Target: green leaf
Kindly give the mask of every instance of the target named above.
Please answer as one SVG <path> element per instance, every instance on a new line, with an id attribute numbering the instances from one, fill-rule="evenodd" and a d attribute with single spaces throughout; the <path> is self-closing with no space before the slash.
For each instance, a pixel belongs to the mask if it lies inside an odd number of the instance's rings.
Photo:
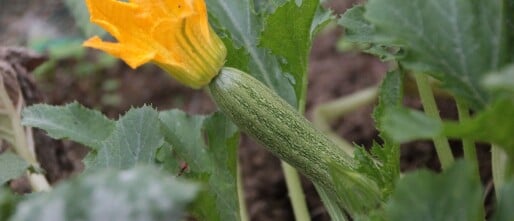
<path id="1" fill-rule="evenodd" d="M 353 42 L 370 43 L 377 41 L 375 38 L 376 30 L 375 26 L 365 19 L 364 15 L 365 11 L 365 7 L 362 5 L 355 5 L 355 6 L 347 10 L 341 17 L 338 21 L 338 23 L 345 28 L 345 39 Z"/>
<path id="2" fill-rule="evenodd" d="M 505 21 L 506 15 L 511 14 L 504 7 L 503 0 L 492 0 L 488 1 L 474 0 L 465 1 L 459 0 L 370 0 L 366 6 L 365 18 L 375 27 L 380 37 L 379 41 L 387 45 L 399 45 L 405 52 L 403 57 L 399 58 L 400 62 L 408 68 L 418 72 L 426 72 L 442 81 L 444 87 L 465 100 L 473 107 L 477 109 L 483 108 L 488 101 L 488 94 L 480 86 L 481 79 L 487 72 L 498 69 L 512 59 L 510 45 L 507 44 L 508 28 Z"/>
<path id="3" fill-rule="evenodd" d="M 132 109 L 117 121 L 114 129 L 110 136 L 101 142 L 99 146 L 92 151 L 85 159 L 86 169 L 90 170 L 95 169 L 111 168 L 124 169 L 132 167 L 139 163 L 151 164 L 155 163 L 156 150 L 163 145 L 164 139 L 160 130 L 160 124 L 157 111 L 150 107 L 145 106 L 137 109 Z"/>
<path id="4" fill-rule="evenodd" d="M 12 215 L 15 212 L 16 206 L 20 198 L 12 193 L 11 191 L 6 188 L 2 187 L 0 187 L 0 220 L 8 220 Z"/>
<path id="5" fill-rule="evenodd" d="M 227 46 L 227 63 L 234 65 L 234 67 L 249 73 L 271 88 L 291 104 L 297 103 L 293 87 L 288 79 L 290 75 L 284 73 L 281 69 L 279 61 L 277 57 L 272 55 L 268 50 L 258 47 L 260 31 L 263 27 L 262 22 L 254 9 L 254 3 L 250 0 L 206 0 L 210 17 L 210 22 L 221 35 L 225 37 L 224 41 Z M 237 62 L 230 60 L 236 58 Z M 242 61 L 242 59 L 247 59 L 247 61 Z"/>
<path id="6" fill-rule="evenodd" d="M 380 145 L 376 142 L 374 142 L 369 154 L 361 148 L 357 149 L 360 153 L 356 152 L 355 157 L 359 163 L 357 171 L 365 173 L 378 184 L 382 192 L 382 198 L 386 200 L 394 188 L 400 174 L 400 145 L 385 134 L 381 120 L 388 110 L 398 108 L 403 106 L 403 102 L 404 74 L 398 70 L 394 71 L 388 72 L 381 84 L 379 91 L 378 104 L 375 108 L 373 113 L 373 117 L 375 121 L 376 127 L 380 132 L 380 136 L 383 141 L 383 145 Z"/>
<path id="7" fill-rule="evenodd" d="M 395 221 L 430 220 L 433 221 L 453 221 L 457 220 L 476 221 L 485 220 L 481 213 L 482 199 L 482 192 L 480 183 L 478 183 L 472 166 L 461 161 L 456 163 L 449 169 L 441 174 L 436 174 L 426 170 L 421 170 L 405 175 L 399 182 L 390 200 L 385 207 L 388 220 Z"/>
<path id="8" fill-rule="evenodd" d="M 228 49 L 227 64 L 251 74 L 276 92 L 293 106 L 297 106 L 305 94 L 305 83 L 307 75 L 306 60 L 312 40 L 312 35 L 320 24 L 324 24 L 329 18 L 326 13 L 319 12 L 319 0 L 260 1 L 244 0 L 207 0 L 210 22 L 222 37 Z M 301 15 L 293 19 L 285 14 L 287 11 L 296 15 Z M 287 50 L 279 47 L 283 42 L 288 44 Z M 278 27 L 281 31 L 278 36 L 273 33 Z M 296 43 L 301 43 L 300 48 L 292 47 Z M 301 19 L 300 23 L 294 20 Z M 281 30 L 294 30 L 285 32 Z M 261 37 L 261 30 L 264 34 Z"/>
<path id="9" fill-rule="evenodd" d="M 485 110 L 477 114 L 472 118 L 457 122 L 448 121 L 440 123 L 421 112 L 404 108 L 390 110 L 386 112 L 382 120 L 384 131 L 387 135 L 397 142 L 406 142 L 418 139 L 427 139 L 442 135 L 453 138 L 463 138 L 486 142 L 493 143 L 506 150 L 511 157 L 514 157 L 514 139 L 512 139 L 512 131 L 514 131 L 514 120 L 507 116 L 514 116 L 514 99 L 501 97 Z"/>
<path id="10" fill-rule="evenodd" d="M 1 185 L 12 179 L 19 177 L 24 174 L 24 173 L 29 166 L 27 162 L 17 155 L 13 153 L 9 152 L 5 152 L 1 154 L 0 155 L 0 185 Z"/>
<path id="11" fill-rule="evenodd" d="M 56 139 L 61 139 L 66 138 L 83 144 L 92 148 L 98 147 L 99 143 L 109 136 L 114 127 L 114 122 L 108 119 L 100 113 L 100 112 L 88 109 L 77 103 L 72 103 L 65 106 L 53 106 L 42 104 L 35 105 L 25 108 L 22 114 L 23 118 L 21 123 L 26 126 L 36 127 L 45 130 L 48 134 L 50 136 Z"/>
<path id="12" fill-rule="evenodd" d="M 75 220 L 88 221 L 111 220 L 136 221 L 156 221 L 183 220 L 186 207 L 195 197 L 199 187 L 192 183 L 177 179 L 152 167 L 136 167 L 129 170 L 121 171 L 109 169 L 83 175 L 61 184 L 50 192 L 34 196 L 20 203 L 11 221 L 71 221 Z"/>
<path id="13" fill-rule="evenodd" d="M 443 125 L 434 119 L 426 115 L 422 112 L 406 108 L 394 108 L 392 109 L 387 109 L 382 118 L 381 123 L 383 127 L 383 133 L 395 141 L 401 143 L 419 139 L 431 138 L 441 134 L 443 129 Z"/>
<path id="14" fill-rule="evenodd" d="M 400 175 L 400 149 L 398 145 L 390 144 L 390 143 L 381 145 L 375 142 L 374 142 L 369 154 L 364 147 L 356 147 L 354 153 L 354 157 L 356 161 L 356 171 L 364 175 L 368 178 L 374 181 L 380 190 L 381 199 L 383 200 L 387 199 L 394 189 L 397 181 Z"/>
<path id="15" fill-rule="evenodd" d="M 512 210 L 512 205 L 514 205 L 514 182 L 510 181 L 510 182 L 505 184 L 502 188 L 499 195 L 500 196 L 493 216 L 492 221 L 503 221 L 514 220 L 514 210 Z"/>
<path id="16" fill-rule="evenodd" d="M 319 1 L 310 0 L 296 1 L 291 0 L 278 8 L 273 14 L 266 18 L 265 28 L 261 35 L 261 40 L 260 45 L 271 50 L 272 53 L 285 59 L 285 63 L 281 64 L 283 71 L 292 74 L 294 78 L 294 85 L 297 98 L 305 97 L 306 89 L 305 87 L 307 79 L 305 76 L 307 72 L 308 55 L 310 50 L 314 29 L 319 25 L 329 20 L 330 17 L 324 17 L 318 14 L 320 9 Z M 316 21 L 316 18 L 323 18 L 327 20 Z"/>
<path id="17" fill-rule="evenodd" d="M 397 108 L 402 106 L 403 102 L 403 89 L 404 85 L 403 83 L 404 75 L 398 70 L 394 71 L 388 72 L 383 80 L 379 89 L 378 104 L 374 109 L 373 114 L 373 118 L 376 124 L 376 128 L 380 131 L 384 130 L 381 120 L 385 116 L 386 109 Z"/>
<path id="18" fill-rule="evenodd" d="M 365 7 L 362 5 L 357 5 L 352 8 L 347 10 L 338 21 L 338 24 L 345 28 L 345 35 L 340 40 L 339 45 L 346 45 L 357 46 L 357 48 L 363 51 L 377 56 L 383 60 L 390 60 L 396 58 L 400 54 L 398 49 L 392 45 L 386 45 L 380 42 L 375 26 L 365 19 L 364 15 L 365 11 Z"/>
<path id="19" fill-rule="evenodd" d="M 189 169 L 184 175 L 185 177 L 205 183 L 209 186 L 209 189 L 201 194 L 192 209 L 195 216 L 200 220 L 214 220 L 225 221 L 240 220 L 236 181 L 237 151 L 239 136 L 237 129 L 225 116 L 220 113 L 216 113 L 210 116 L 191 116 L 178 110 L 172 110 L 159 113 L 166 142 L 172 145 L 174 151 L 180 160 L 184 160 L 188 165 Z M 176 170 L 172 167 L 172 171 Z M 173 163 L 170 165 L 177 165 Z"/>

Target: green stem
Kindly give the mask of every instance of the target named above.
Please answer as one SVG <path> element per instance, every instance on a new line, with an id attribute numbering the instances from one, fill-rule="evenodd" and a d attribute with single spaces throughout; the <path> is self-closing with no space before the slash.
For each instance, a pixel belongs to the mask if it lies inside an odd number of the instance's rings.
<path id="1" fill-rule="evenodd" d="M 502 149 L 495 145 L 492 145 L 491 149 L 492 173 L 494 185 L 495 186 L 496 198 L 499 199 L 500 195 L 500 191 L 505 182 L 507 174 L 507 166 L 508 160 L 507 155 Z"/>
<path id="2" fill-rule="evenodd" d="M 327 134 L 331 140 L 343 149 L 348 155 L 353 155 L 354 148 L 352 144 L 341 137 L 332 131 L 330 124 L 335 120 L 346 114 L 359 108 L 363 106 L 371 103 L 375 101 L 378 95 L 378 87 L 371 87 L 359 91 L 348 96 L 343 97 L 336 100 L 328 103 L 322 104 L 316 107 L 313 112 L 313 124 L 319 129 L 323 132 Z"/>
<path id="3" fill-rule="evenodd" d="M 475 167 L 476 173 L 479 178 L 478 161 L 476 150 L 476 147 L 474 141 L 470 139 L 463 138 L 462 140 L 462 144 L 464 153 L 464 158 Z M 469 119 L 470 118 L 469 109 L 467 105 L 461 100 L 461 99 L 457 98 L 455 99 L 460 121 L 464 121 Z"/>
<path id="4" fill-rule="evenodd" d="M 28 163 L 35 168 L 40 168 L 36 155 L 33 139 L 32 130 L 30 129 L 25 130 L 25 129 L 21 124 L 20 107 L 21 109 L 21 101 L 13 101 L 18 104 L 16 108 L 10 98 L 4 85 L 3 79 L 0 78 L 0 105 L 4 107 L 4 112 L 10 120 L 12 132 L 12 139 L 9 139 L 12 143 L 15 153 L 22 158 Z M 51 187 L 44 175 L 27 171 L 27 176 L 30 184 L 34 192 L 49 191 Z"/>
<path id="5" fill-rule="evenodd" d="M 414 75 L 415 79 L 418 86 L 418 90 L 420 95 L 424 110 L 427 115 L 442 122 L 436 103 L 430 83 L 427 75 L 418 73 Z M 434 138 L 433 139 L 434 145 L 443 170 L 447 169 L 454 162 L 454 158 L 452 153 L 450 147 L 448 140 L 445 136 L 439 136 Z"/>
<path id="6" fill-rule="evenodd" d="M 287 162 L 282 161 L 282 167 L 284 174 L 286 182 L 287 187 L 289 192 L 289 195 L 293 209 L 295 218 L 296 221 L 310 221 L 310 216 L 309 211 L 305 200 L 305 196 L 302 188 L 300 178 L 298 172 L 293 167 L 286 163 Z"/>
<path id="7" fill-rule="evenodd" d="M 241 165 L 239 159 L 237 162 L 237 187 L 238 195 L 239 207 L 240 217 L 241 221 L 249 221 L 249 220 L 246 203 L 244 195 L 243 181 Z"/>

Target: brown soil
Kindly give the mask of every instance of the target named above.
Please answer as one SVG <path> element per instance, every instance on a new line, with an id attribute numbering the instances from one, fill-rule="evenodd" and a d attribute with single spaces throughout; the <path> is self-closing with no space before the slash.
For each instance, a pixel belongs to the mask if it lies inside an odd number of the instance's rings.
<path id="1" fill-rule="evenodd" d="M 117 117 L 132 106 L 140 106 L 144 104 L 150 104 L 159 109 L 179 108 L 191 113 L 209 113 L 215 110 L 215 106 L 203 91 L 197 91 L 186 88 L 175 82 L 154 66 L 145 66 L 135 71 L 120 62 L 114 67 L 92 75 L 80 77 L 69 73 L 69 68 L 77 63 L 73 60 L 59 62 L 60 67 L 54 74 L 39 79 L 38 84 L 46 98 L 46 102 L 53 104 L 62 104 L 76 100 L 87 106 L 97 108 L 111 117 Z M 386 66 L 372 56 L 351 52 L 342 53 L 336 50 L 335 43 L 343 33 L 339 27 L 321 33 L 315 40 L 310 58 L 307 116 L 311 114 L 313 107 L 350 94 L 364 88 L 379 84 L 386 70 Z M 279 220 L 294 220 L 279 160 L 248 138 L 243 136 L 239 154 L 243 166 L 244 184 L 248 209 L 251 219 L 256 221 Z M 362 108 L 333 123 L 333 129 L 344 138 L 361 145 L 369 147 L 372 141 L 378 137 L 371 117 L 372 105 Z M 405 145 L 402 149 L 401 170 L 410 170 L 424 167 L 436 170 L 440 167 L 433 147 L 430 142 L 417 142 Z M 69 142 L 64 142 L 58 151 L 45 158 L 49 162 L 43 162 L 48 168 L 55 167 L 57 161 L 62 158 L 72 159 L 74 163 L 63 169 L 62 173 L 55 169 L 48 171 L 53 181 L 68 177 L 71 169 L 77 173 L 81 169 L 80 160 L 86 153 L 85 147 Z M 330 220 L 311 183 L 303 179 L 304 188 L 311 216 L 316 221 Z M 490 157 L 488 147 L 479 147 L 479 153 L 483 180 L 485 184 L 491 180 L 490 167 Z M 441 98 L 439 102 L 442 114 L 447 118 L 455 118 L 456 112 L 453 101 Z M 342 12 L 356 1 L 335 1 L 329 5 L 338 13 Z M 409 106 L 422 109 L 415 94 L 406 99 Z M 106 89 L 105 81 L 118 82 L 120 87 L 113 89 Z M 460 144 L 453 142 L 455 154 L 461 155 Z M 94 58 L 96 54 L 92 52 L 89 56 Z M 114 97 L 117 102 L 108 101 Z"/>

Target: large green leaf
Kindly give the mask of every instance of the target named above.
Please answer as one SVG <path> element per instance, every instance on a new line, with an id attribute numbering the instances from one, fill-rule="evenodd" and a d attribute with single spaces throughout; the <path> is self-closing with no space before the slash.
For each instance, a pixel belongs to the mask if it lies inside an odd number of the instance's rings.
<path id="1" fill-rule="evenodd" d="M 281 95 L 285 99 L 292 104 L 296 104 L 296 98 L 293 88 L 288 80 L 288 76 L 282 72 L 277 57 L 272 55 L 268 50 L 258 47 L 260 31 L 262 28 L 262 23 L 254 8 L 254 4 L 252 0 L 206 0 L 210 14 L 211 22 L 220 33 L 225 36 L 224 41 L 228 48 L 227 63 L 232 65 L 237 64 L 233 67 L 246 71 L 261 81 Z M 238 62 L 230 61 L 237 58 Z"/>
<path id="2" fill-rule="evenodd" d="M 507 11 L 504 0 L 492 0 L 488 1 L 476 0 L 465 1 L 459 0 L 370 0 L 366 6 L 365 16 L 375 28 L 379 41 L 389 45 L 400 45 L 405 52 L 404 56 L 400 58 L 401 63 L 410 69 L 420 72 L 427 72 L 442 81 L 443 85 L 456 95 L 463 98 L 474 108 L 482 108 L 488 101 L 488 95 L 479 85 L 480 80 L 489 71 L 498 69 L 512 59 L 512 54 L 508 40 L 508 36 L 511 31 L 506 24 L 507 15 L 512 13 Z"/>
<path id="3" fill-rule="evenodd" d="M 314 28 L 327 20 L 318 21 L 316 18 L 324 18 L 323 12 L 320 12 L 319 1 L 289 1 L 280 7 L 272 14 L 266 18 L 265 28 L 261 36 L 261 40 L 260 45 L 271 50 L 272 53 L 285 59 L 281 67 L 284 72 L 292 74 L 294 78 L 293 85 L 294 85 L 297 98 L 305 98 L 307 79 L 306 75 L 307 71 L 308 55 L 310 51 Z"/>
<path id="4" fill-rule="evenodd" d="M 114 168 L 123 169 L 130 168 L 138 163 L 153 164 L 155 160 L 157 149 L 162 146 L 164 142 L 161 134 L 159 120 L 157 111 L 150 107 L 146 106 L 136 109 L 132 109 L 117 121 L 114 129 L 110 136 L 101 142 L 99 146 L 92 151 L 85 159 L 86 169 L 93 169 Z"/>
<path id="5" fill-rule="evenodd" d="M 424 114 L 423 112 L 406 108 L 399 108 L 389 109 L 385 112 L 380 121 L 382 126 L 383 133 L 388 137 L 397 142 L 402 143 L 418 139 L 432 138 L 441 135 L 443 128 L 440 122 Z"/>
<path id="6" fill-rule="evenodd" d="M 310 47 L 313 34 L 319 25 L 325 23 L 329 18 L 326 13 L 319 12 L 319 0 L 311 0 L 267 1 L 269 2 L 246 0 L 207 0 L 211 23 L 224 38 L 228 51 L 227 64 L 247 72 L 266 84 L 292 105 L 297 105 L 305 94 L 306 72 L 306 60 Z M 280 49 L 280 45 L 286 43 L 288 47 Z M 298 47 L 294 47 L 296 43 L 301 43 Z M 275 33 L 278 28 L 281 32 Z M 296 16 L 293 20 L 290 16 Z"/>
<path id="7" fill-rule="evenodd" d="M 183 220 L 186 207 L 195 197 L 199 186 L 190 182 L 183 181 L 170 176 L 153 167 L 136 167 L 129 170 L 121 171 L 108 169 L 84 175 L 62 183 L 50 192 L 33 196 L 20 203 L 11 221 L 99 221 L 103 220 L 116 221 L 156 221 Z"/>
<path id="8" fill-rule="evenodd" d="M 29 166 L 29 164 L 23 159 L 17 155 L 13 153 L 9 152 L 5 152 L 5 153 L 0 154 L 0 185 L 1 185 L 10 180 L 18 177 L 22 175 L 26 170 Z"/>
<path id="9" fill-rule="evenodd" d="M 186 161 L 188 165 L 186 176 L 206 184 L 209 188 L 201 193 L 194 205 L 193 212 L 204 220 L 239 220 L 236 181 L 236 151 L 239 139 L 237 129 L 229 120 L 219 113 L 209 116 L 190 116 L 178 110 L 167 111 L 159 113 L 152 108 L 147 106 L 130 110 L 117 121 L 111 121 L 100 114 L 77 105 L 58 107 L 39 105 L 27 109 L 27 124 L 51 131 L 52 136 L 58 138 L 66 137 L 89 145 L 93 149 L 85 160 L 87 171 L 95 171 L 109 168 L 124 169 L 131 168 L 138 164 L 158 165 L 175 174 L 182 174 L 180 161 Z M 86 136 L 91 136 L 95 142 L 87 141 Z M 110 129 L 94 126 L 95 122 Z M 102 131 L 101 137 L 95 129 Z"/>
<path id="10" fill-rule="evenodd" d="M 482 201 L 482 194 L 481 185 L 477 181 L 473 168 L 469 165 L 461 161 L 456 163 L 449 169 L 441 174 L 437 174 L 424 170 L 417 171 L 407 175 L 400 180 L 390 200 L 385 207 L 388 220 L 395 221 L 453 221 L 457 220 L 476 221 L 485 220 L 481 213 Z"/>
<path id="11" fill-rule="evenodd" d="M 98 111 L 90 110 L 75 102 L 64 106 L 53 106 L 42 104 L 35 105 L 25 108 L 22 114 L 23 118 L 21 123 L 26 126 L 36 127 L 45 130 L 48 134 L 50 136 L 56 139 L 61 139 L 66 138 L 83 144 L 92 148 L 98 147 L 100 142 L 107 138 L 111 133 L 115 125 L 113 121 L 108 119 Z"/>
<path id="12" fill-rule="evenodd" d="M 357 5 L 352 8 L 347 10 L 338 21 L 338 24 L 342 25 L 345 29 L 345 34 L 338 44 L 343 45 L 348 45 L 357 46 L 357 48 L 367 53 L 369 53 L 379 57 L 383 60 L 390 60 L 396 58 L 399 54 L 398 48 L 391 45 L 388 45 L 381 42 L 375 26 L 365 19 L 364 15 L 365 11 L 365 7 L 362 5 Z"/>
<path id="13" fill-rule="evenodd" d="M 219 113 L 209 116 L 190 116 L 183 112 L 176 110 L 160 112 L 160 117 L 163 127 L 163 132 L 166 142 L 172 145 L 174 151 L 179 159 L 183 160 L 188 164 L 189 170 L 183 175 L 189 178 L 206 184 L 210 187 L 207 191 L 200 195 L 193 208 L 193 213 L 201 220 L 235 221 L 240 220 L 236 181 L 237 151 L 239 136 L 237 129 L 225 116 Z M 175 167 L 170 169 L 175 172 Z M 170 165 L 177 165 L 173 163 Z"/>

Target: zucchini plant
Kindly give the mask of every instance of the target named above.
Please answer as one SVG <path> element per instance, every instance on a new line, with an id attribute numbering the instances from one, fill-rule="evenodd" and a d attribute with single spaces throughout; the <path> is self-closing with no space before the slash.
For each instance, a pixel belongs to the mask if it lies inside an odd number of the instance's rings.
<path id="1" fill-rule="evenodd" d="M 85 0 L 90 20 L 112 35 L 116 42 L 102 41 L 103 32 L 85 41 L 83 46 L 99 49 L 121 59 L 134 69 L 148 62 L 156 65 L 182 84 L 195 89 L 205 88 L 220 110 L 209 115 L 191 115 L 179 110 L 158 111 L 150 106 L 132 108 L 116 121 L 77 103 L 60 106 L 38 104 L 23 109 L 21 125 L 43 129 L 54 139 L 68 139 L 86 146 L 91 150 L 84 160 L 85 172 L 50 188 L 35 158 L 23 159 L 28 147 L 18 145 L 0 156 L 0 181 L 5 182 L 25 172 L 40 181 L 31 183 L 34 191 L 45 192 L 18 197 L 6 189 L 0 189 L 0 219 L 11 221 L 39 220 L 183 220 L 188 215 L 199 220 L 247 220 L 237 156 L 240 133 L 246 133 L 283 161 L 283 167 L 296 220 L 311 220 L 296 170 L 313 182 L 332 220 L 496 220 L 514 220 L 514 213 L 508 209 L 514 195 L 514 140 L 511 135 L 514 130 L 514 49 L 514 0 L 370 0 L 347 11 L 338 19 L 317 0 L 292 1 L 240 0 L 201 0 L 151 1 Z M 345 111 L 378 99 L 373 115 L 380 137 L 369 150 L 359 146 L 351 147 L 345 140 L 328 136 L 303 117 L 306 101 L 308 56 L 314 36 L 319 29 L 331 21 L 336 21 L 347 31 L 340 44 L 377 56 L 388 64 L 389 69 L 380 87 L 368 89 L 337 105 L 327 105 L 315 113 L 315 120 L 324 119 L 324 113 Z M 432 139 L 441 165 L 441 173 L 420 169 L 400 176 L 400 144 L 418 139 Z M 480 182 L 475 142 L 483 142 L 492 145 L 492 171 L 497 202 L 495 212 L 489 215 L 483 208 L 484 188 Z M 458 122 L 440 118 L 433 89 L 443 90 L 455 99 L 459 115 Z M 403 103 L 405 84 L 415 84 L 425 112 L 406 107 Z M 2 138 L 12 142 L 8 128 L 21 128 L 19 112 L 5 111 L 9 123 L 0 124 Z M 465 159 L 455 160 L 449 138 L 461 140 Z M 30 140 L 30 133 L 18 133 L 16 139 Z M 74 14 L 85 15 L 75 8 Z M 85 27 L 90 32 L 97 29 Z"/>

